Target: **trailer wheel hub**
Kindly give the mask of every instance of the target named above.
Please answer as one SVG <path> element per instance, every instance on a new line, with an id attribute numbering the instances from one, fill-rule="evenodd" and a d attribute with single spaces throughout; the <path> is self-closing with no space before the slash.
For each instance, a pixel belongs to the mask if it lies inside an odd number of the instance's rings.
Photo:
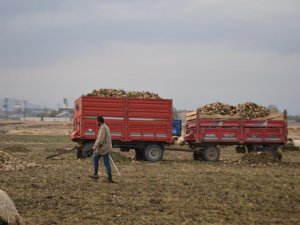
<path id="1" fill-rule="evenodd" d="M 216 157 L 216 151 L 212 149 L 209 149 L 208 152 L 208 158 L 212 159 Z"/>
<path id="2" fill-rule="evenodd" d="M 158 155 L 159 153 L 157 149 L 153 148 L 152 148 L 150 153 L 152 157 L 154 157 Z"/>
<path id="3" fill-rule="evenodd" d="M 163 155 L 163 150 L 161 146 L 156 144 L 152 144 L 150 145 L 149 145 L 145 148 L 144 152 L 144 156 L 145 160 L 154 162 L 156 161 L 160 161 L 162 159 Z"/>
<path id="4" fill-rule="evenodd" d="M 214 146 L 211 146 L 207 147 L 204 151 L 204 155 L 203 153 L 204 159 L 204 160 L 209 161 L 215 161 L 219 160 L 220 155 L 220 151 L 218 147 Z"/>

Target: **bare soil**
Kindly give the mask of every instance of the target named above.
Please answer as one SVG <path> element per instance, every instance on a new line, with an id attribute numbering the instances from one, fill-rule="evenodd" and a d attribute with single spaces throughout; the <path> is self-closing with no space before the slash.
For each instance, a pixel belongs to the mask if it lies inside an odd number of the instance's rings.
<path id="1" fill-rule="evenodd" d="M 37 225 L 98 224 L 169 224 L 300 224 L 300 151 L 284 151 L 282 162 L 254 163 L 241 163 L 242 154 L 236 154 L 233 148 L 223 148 L 220 161 L 211 163 L 192 160 L 192 153 L 166 151 L 163 161 L 155 163 L 133 160 L 134 152 L 124 153 L 114 149 L 112 155 L 121 174 L 121 178 L 113 168 L 114 184 L 104 183 L 106 176 L 104 166 L 100 164 L 100 179 L 96 181 L 88 177 L 92 172 L 91 159 L 83 160 L 77 160 L 74 152 L 61 155 L 45 161 L 45 157 L 63 151 L 65 147 L 70 147 L 74 145 L 69 139 L 68 133 L 73 125 L 62 123 L 53 124 L 45 123 L 23 123 L 17 124 L 0 122 L 0 188 L 6 191 L 14 201 L 17 208 L 27 224 Z M 296 129 L 292 132 L 299 136 L 300 130 Z"/>
<path id="2" fill-rule="evenodd" d="M 300 140 L 300 124 L 290 124 L 288 127 L 288 134 L 289 138 Z"/>

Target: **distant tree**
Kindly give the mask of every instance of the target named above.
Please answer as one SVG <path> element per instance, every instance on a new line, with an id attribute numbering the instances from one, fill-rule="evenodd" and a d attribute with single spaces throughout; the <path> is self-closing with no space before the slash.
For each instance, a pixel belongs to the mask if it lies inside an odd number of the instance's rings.
<path id="1" fill-rule="evenodd" d="M 291 115 L 289 115 L 288 118 L 288 120 L 293 121 L 297 123 L 300 123 L 300 115 L 295 115 L 297 116 Z"/>
<path id="2" fill-rule="evenodd" d="M 270 104 L 267 108 L 273 112 L 279 112 L 279 110 L 277 106 L 272 104 Z"/>

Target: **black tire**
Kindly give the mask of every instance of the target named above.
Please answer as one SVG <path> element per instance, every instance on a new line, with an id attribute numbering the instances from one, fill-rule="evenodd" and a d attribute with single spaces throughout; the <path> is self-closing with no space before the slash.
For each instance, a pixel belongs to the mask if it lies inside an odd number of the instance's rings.
<path id="1" fill-rule="evenodd" d="M 245 154 L 247 150 L 248 149 L 244 146 L 237 146 L 236 149 L 236 153 L 241 154 L 239 153 Z"/>
<path id="2" fill-rule="evenodd" d="M 248 144 L 250 145 L 246 145 L 248 152 L 248 153 L 262 151 L 263 147 L 262 145 L 256 144 L 250 144 L 252 145 Z"/>
<path id="3" fill-rule="evenodd" d="M 93 149 L 94 143 L 95 142 L 88 142 L 90 143 L 85 143 L 82 149 L 82 155 L 84 159 L 89 157 L 92 156 L 93 152 L 92 147 Z"/>
<path id="4" fill-rule="evenodd" d="M 194 151 L 193 154 L 193 159 L 196 160 L 200 160 L 200 155 L 198 151 Z"/>
<path id="5" fill-rule="evenodd" d="M 135 159 L 138 160 L 144 160 L 144 156 L 142 150 L 138 149 L 135 149 Z"/>
<path id="6" fill-rule="evenodd" d="M 256 151 L 253 145 L 246 145 L 247 149 L 247 151 L 248 153 Z"/>
<path id="7" fill-rule="evenodd" d="M 202 161 L 203 159 L 203 152 L 201 151 L 197 151 L 193 152 L 193 159 L 196 160 Z"/>
<path id="8" fill-rule="evenodd" d="M 76 152 L 77 159 L 83 159 L 82 148 L 83 150 L 83 144 L 79 144 L 77 147 Z"/>
<path id="9" fill-rule="evenodd" d="M 203 153 L 203 159 L 206 161 L 218 161 L 220 157 L 220 149 L 218 147 L 214 146 L 210 146 L 206 148 Z"/>
<path id="10" fill-rule="evenodd" d="M 148 161 L 154 162 L 162 160 L 163 156 L 163 149 L 160 145 L 156 144 L 151 144 L 147 146 L 146 147 L 144 150 L 144 158 L 147 162 Z"/>
<path id="11" fill-rule="evenodd" d="M 83 148 L 77 148 L 77 159 L 82 159 L 83 158 L 82 149 Z"/>

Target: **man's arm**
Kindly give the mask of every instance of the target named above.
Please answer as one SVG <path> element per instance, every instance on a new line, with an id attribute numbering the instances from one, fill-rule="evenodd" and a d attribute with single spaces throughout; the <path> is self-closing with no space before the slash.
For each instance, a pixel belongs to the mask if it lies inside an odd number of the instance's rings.
<path id="1" fill-rule="evenodd" d="M 101 127 L 98 134 L 97 138 L 93 147 L 93 151 L 96 151 L 96 149 L 102 146 L 105 136 L 105 132 L 103 128 L 105 127 Z"/>

